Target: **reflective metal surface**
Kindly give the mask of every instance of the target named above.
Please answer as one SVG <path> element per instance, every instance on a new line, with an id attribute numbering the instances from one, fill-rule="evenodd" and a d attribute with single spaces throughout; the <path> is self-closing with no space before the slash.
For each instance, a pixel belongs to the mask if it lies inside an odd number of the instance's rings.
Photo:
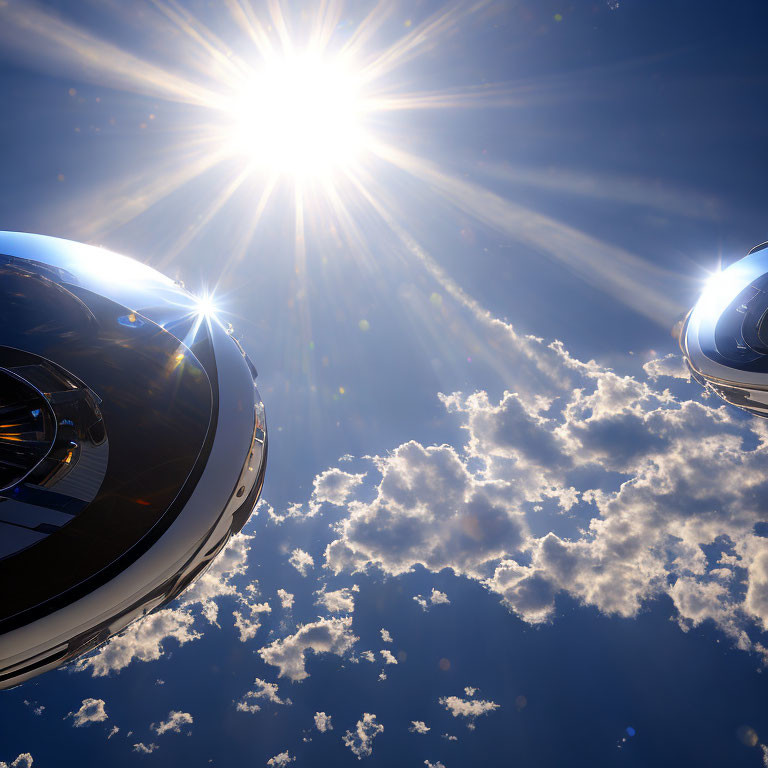
<path id="1" fill-rule="evenodd" d="M 694 378 L 700 383 L 728 402 L 758 416 L 768 416 L 768 244 L 764 243 L 750 251 L 745 258 L 733 264 L 710 279 L 700 299 L 690 313 L 681 331 L 680 343 L 685 359 Z"/>
<path id="2" fill-rule="evenodd" d="M 7 687 L 68 660 L 102 642 L 138 617 L 175 597 L 204 571 L 232 534 L 243 526 L 260 494 L 266 462 L 267 440 L 263 406 L 255 386 L 255 368 L 229 332 L 196 311 L 198 301 L 179 285 L 141 264 L 101 249 L 35 235 L 0 233 L 0 468 L 0 687 Z"/>

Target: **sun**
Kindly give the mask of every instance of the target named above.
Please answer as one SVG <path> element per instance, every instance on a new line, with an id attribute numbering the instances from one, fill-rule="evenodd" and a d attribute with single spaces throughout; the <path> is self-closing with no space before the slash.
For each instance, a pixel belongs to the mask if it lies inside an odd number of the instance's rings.
<path id="1" fill-rule="evenodd" d="M 360 80 L 350 62 L 338 57 L 308 51 L 283 53 L 269 59 L 243 79 L 227 111 L 231 122 L 228 126 L 226 140 L 230 151 L 245 158 L 257 168 L 278 174 L 299 177 L 326 176 L 351 165 L 358 159 L 365 146 L 365 133 L 363 128 L 364 102 Z"/>

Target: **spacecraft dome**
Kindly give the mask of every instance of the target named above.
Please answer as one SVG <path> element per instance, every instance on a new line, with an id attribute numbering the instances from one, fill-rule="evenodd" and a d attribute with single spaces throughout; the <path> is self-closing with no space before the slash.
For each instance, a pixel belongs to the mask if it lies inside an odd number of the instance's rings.
<path id="1" fill-rule="evenodd" d="M 680 344 L 686 362 L 695 380 L 728 402 L 758 416 L 768 417 L 768 243 L 764 243 L 750 250 L 747 256 L 712 276 L 709 280 L 700 298 L 687 317 L 680 334 Z"/>
<path id="2" fill-rule="evenodd" d="M 256 369 L 233 333 L 210 314 L 210 307 L 173 280 L 139 262 L 104 249 L 41 235 L 0 232 L 0 688 L 7 688 L 71 660 L 102 643 L 145 614 L 171 601 L 199 577 L 249 516 L 262 490 L 267 454 L 266 420 L 256 384 Z"/>

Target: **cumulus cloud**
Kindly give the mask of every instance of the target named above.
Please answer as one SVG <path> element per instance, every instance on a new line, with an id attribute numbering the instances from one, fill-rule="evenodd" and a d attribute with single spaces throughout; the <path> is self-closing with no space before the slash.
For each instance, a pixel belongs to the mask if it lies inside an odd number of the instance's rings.
<path id="1" fill-rule="evenodd" d="M 467 725 L 470 729 L 474 729 L 474 722 L 476 718 L 494 711 L 500 707 L 494 702 L 486 700 L 473 699 L 469 698 L 465 699 L 455 696 L 448 696 L 446 697 L 441 697 L 438 701 L 440 705 L 444 707 L 455 717 L 462 717 L 468 720 Z"/>
<path id="2" fill-rule="evenodd" d="M 430 729 L 424 721 L 411 721 L 411 726 L 409 727 L 409 731 L 414 733 L 421 734 L 426 734 Z"/>
<path id="3" fill-rule="evenodd" d="M 441 403 L 467 436 L 461 445 L 428 445 L 409 440 L 383 456 L 372 457 L 364 493 L 350 492 L 345 513 L 324 553 L 325 567 L 336 573 L 377 569 L 395 577 L 420 566 L 435 573 L 445 569 L 480 582 L 522 619 L 532 624 L 552 621 L 559 592 L 611 615 L 634 617 L 646 602 L 665 595 L 673 601 L 681 627 L 712 621 L 740 647 L 768 654 L 758 635 L 768 629 L 768 540 L 754 530 L 764 518 L 768 486 L 768 423 L 747 417 L 711 398 L 703 402 L 697 385 L 686 386 L 677 354 L 646 363 L 644 376 L 621 375 L 592 361 L 584 363 L 571 356 L 562 344 L 519 335 L 508 324 L 483 316 L 496 357 L 513 361 L 508 383 L 515 386 L 495 400 L 486 392 L 440 394 Z M 654 382 L 673 376 L 689 397 L 676 395 Z M 550 531 L 535 535 L 530 524 L 545 509 Z M 580 521 L 579 531 L 565 524 L 569 516 Z M 427 608 L 432 601 L 417 594 L 417 603 Z"/>
<path id="4" fill-rule="evenodd" d="M 343 742 L 353 753 L 359 759 L 372 755 L 372 743 L 374 738 L 384 730 L 384 726 L 377 722 L 375 714 L 364 713 L 361 720 L 357 721 L 356 727 L 354 732 L 347 730 L 343 738 Z"/>
<path id="5" fill-rule="evenodd" d="M 381 649 L 380 653 L 384 660 L 385 664 L 398 664 L 397 659 L 393 655 L 388 649 Z"/>
<path id="6" fill-rule="evenodd" d="M 170 711 L 167 719 L 158 723 L 154 723 L 149 727 L 159 736 L 169 732 L 180 733 L 183 727 L 192 725 L 194 721 L 192 715 L 188 713 L 180 711 Z"/>
<path id="7" fill-rule="evenodd" d="M 650 360 L 643 365 L 644 372 L 654 381 L 659 378 L 664 377 L 683 379 L 690 379 L 690 374 L 680 354 L 670 353 L 662 358 Z"/>
<path id="8" fill-rule="evenodd" d="M 331 468 L 321 473 L 315 477 L 313 483 L 314 487 L 310 501 L 310 509 L 316 512 L 322 503 L 327 503 L 338 506 L 343 505 L 347 500 L 349 496 L 364 480 L 366 474 L 351 474 L 337 468 Z"/>
<path id="9" fill-rule="evenodd" d="M 240 641 L 244 642 L 255 637 L 261 626 L 261 614 L 271 612 L 271 607 L 267 602 L 257 603 L 255 602 L 251 603 L 244 599 L 241 603 L 243 607 L 239 610 L 234 611 L 235 626 L 238 632 Z"/>
<path id="10" fill-rule="evenodd" d="M 142 754 L 150 754 L 158 749 L 158 745 L 154 743 L 146 744 L 141 742 L 133 744 L 133 751 Z"/>
<path id="11" fill-rule="evenodd" d="M 260 711 L 261 707 L 257 702 L 262 700 L 281 705 L 291 705 L 291 700 L 287 698 L 282 700 L 278 694 L 278 688 L 277 684 L 269 683 L 257 677 L 254 682 L 254 689 L 245 693 L 241 700 L 237 702 L 236 707 L 237 711 L 253 713 Z"/>
<path id="12" fill-rule="evenodd" d="M 188 609 L 164 609 L 151 614 L 129 626 L 125 631 L 113 639 L 95 653 L 78 661 L 75 666 L 77 670 L 91 669 L 94 677 L 106 676 L 114 670 L 118 672 L 135 660 L 148 661 L 159 659 L 163 654 L 166 642 L 171 638 L 181 645 L 199 638 L 201 634 L 193 629 L 194 617 Z"/>
<path id="13" fill-rule="evenodd" d="M 295 756 L 290 756 L 288 749 L 271 758 L 267 761 L 267 765 L 273 768 L 283 768 L 295 760 Z"/>
<path id="14" fill-rule="evenodd" d="M 392 643 L 393 641 L 392 636 L 388 630 L 384 628 L 380 630 L 382 641 L 386 643 Z"/>
<path id="15" fill-rule="evenodd" d="M 22 753 L 17 756 L 15 760 L 10 764 L 10 768 L 31 768 L 33 764 L 33 756 L 29 753 Z M 4 761 L 0 761 L 0 768 L 9 768 L 8 764 Z"/>
<path id="16" fill-rule="evenodd" d="M 297 569 L 302 576 L 306 576 L 309 569 L 314 567 L 314 560 L 309 553 L 299 548 L 297 548 L 292 551 L 289 561 L 290 565 Z"/>
<path id="17" fill-rule="evenodd" d="M 286 676 L 295 682 L 309 677 L 305 667 L 305 655 L 308 650 L 317 653 L 332 653 L 339 656 L 350 650 L 358 638 L 351 632 L 352 616 L 342 618 L 320 619 L 318 621 L 303 625 L 292 635 L 277 640 L 259 650 L 259 654 L 265 663 L 279 667 L 279 677 Z"/>
<path id="18" fill-rule="evenodd" d="M 83 700 L 79 709 L 68 713 L 64 719 L 73 718 L 73 727 L 81 727 L 89 725 L 94 722 L 102 722 L 109 718 L 105 710 L 105 703 L 103 699 L 88 698 Z"/>
<path id="19" fill-rule="evenodd" d="M 331 716 L 326 714 L 325 712 L 316 712 L 314 716 L 314 720 L 317 730 L 321 732 L 325 732 L 333 729 L 331 721 Z"/>
<path id="20" fill-rule="evenodd" d="M 418 564 L 432 571 L 458 567 L 463 572 L 478 573 L 481 563 L 501 558 L 506 552 L 519 550 L 524 530 L 522 516 L 513 514 L 503 487 L 498 483 L 488 483 L 475 478 L 454 448 L 447 446 L 424 447 L 412 441 L 399 447 L 388 456 L 375 459 L 382 478 L 376 498 L 370 503 L 355 501 L 349 503 L 350 515 L 339 524 L 340 537 L 328 546 L 325 553 L 326 565 L 335 572 L 363 570 L 372 564 L 393 575 L 405 574 Z"/>
<path id="21" fill-rule="evenodd" d="M 284 589 L 277 589 L 277 594 L 281 602 L 281 605 L 284 610 L 289 610 L 293 607 L 294 601 L 294 594 L 288 592 Z"/>
<path id="22" fill-rule="evenodd" d="M 81 671 L 89 668 L 94 676 L 105 676 L 114 671 L 118 672 L 135 660 L 148 661 L 159 659 L 165 651 L 166 641 L 173 639 L 181 645 L 200 638 L 202 634 L 192 628 L 195 621 L 193 609 L 197 608 L 210 623 L 217 626 L 218 610 L 217 600 L 225 596 L 238 597 L 238 591 L 234 583 L 236 577 L 245 573 L 250 542 L 253 537 L 241 533 L 233 536 L 205 574 L 181 596 L 178 609 L 161 609 L 138 620 L 96 652 L 78 661 L 74 668 Z M 241 633 L 256 632 L 249 623 L 253 619 L 244 612 L 237 626 Z"/>
<path id="23" fill-rule="evenodd" d="M 210 623 L 218 625 L 217 620 L 218 608 L 216 600 L 224 596 L 237 596 L 238 592 L 234 582 L 234 578 L 245 573 L 247 569 L 247 559 L 251 541 L 253 537 L 242 533 L 238 533 L 230 539 L 223 551 L 219 554 L 207 571 L 182 596 L 180 600 L 182 606 L 198 604 L 202 607 L 203 613 Z"/>
<path id="24" fill-rule="evenodd" d="M 433 588 L 431 593 L 427 598 L 419 594 L 413 597 L 413 599 L 424 611 L 428 610 L 430 606 L 442 604 L 451 604 L 447 594 Z"/>
<path id="25" fill-rule="evenodd" d="M 442 762 L 438 761 L 434 763 L 430 762 L 429 760 L 425 760 L 424 763 L 427 768 L 445 768 L 445 766 Z"/>
<path id="26" fill-rule="evenodd" d="M 354 596 L 352 592 L 348 587 L 333 591 L 328 591 L 324 588 L 314 593 L 317 597 L 315 604 L 323 606 L 328 612 L 335 613 L 343 612 L 348 613 L 353 612 L 355 607 Z"/>
<path id="27" fill-rule="evenodd" d="M 322 509 L 324 503 L 338 506 L 343 505 L 349 496 L 363 481 L 365 474 L 354 474 L 346 472 L 338 468 L 331 468 L 314 477 L 313 490 L 307 504 L 296 502 L 292 503 L 282 512 L 277 512 L 272 506 L 262 499 L 256 507 L 257 511 L 265 510 L 270 521 L 275 524 L 280 525 L 287 520 L 304 519 L 315 517 Z"/>

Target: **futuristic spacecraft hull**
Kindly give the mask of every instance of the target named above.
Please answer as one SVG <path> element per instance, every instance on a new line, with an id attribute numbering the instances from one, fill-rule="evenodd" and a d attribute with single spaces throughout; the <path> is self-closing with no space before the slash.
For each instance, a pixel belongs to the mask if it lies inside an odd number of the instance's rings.
<path id="1" fill-rule="evenodd" d="M 105 250 L 47 236 L 0 232 L 0 688 L 7 688 L 66 662 L 99 645 L 138 618 L 174 599 L 203 573 L 227 542 L 246 522 L 262 489 L 267 455 L 266 423 L 253 365 L 235 338 L 185 288 L 143 264 Z"/>
<path id="2" fill-rule="evenodd" d="M 696 381 L 728 402 L 757 416 L 768 417 L 768 243 L 764 243 L 750 250 L 747 256 L 712 277 L 699 300 L 686 318 L 680 333 L 680 346 L 692 376 Z"/>

